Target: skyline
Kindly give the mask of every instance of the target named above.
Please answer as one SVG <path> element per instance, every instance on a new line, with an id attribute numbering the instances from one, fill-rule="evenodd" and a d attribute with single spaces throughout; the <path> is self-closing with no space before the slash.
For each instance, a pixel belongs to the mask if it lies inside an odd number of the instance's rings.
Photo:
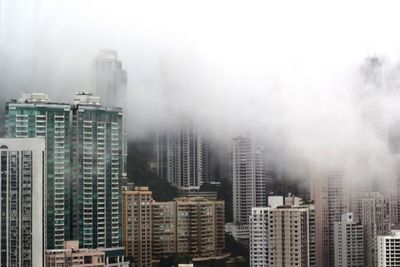
<path id="1" fill-rule="evenodd" d="M 143 266 L 171 266 L 180 263 L 193 263 L 197 266 L 317 266 L 330 267 L 342 265 L 374 267 L 400 261 L 400 254 L 387 255 L 381 251 L 395 249 L 383 244 L 384 240 L 399 240 L 399 235 L 390 230 L 400 229 L 400 36 L 396 35 L 400 19 L 397 2 L 369 0 L 323 2 L 315 0 L 294 2 L 206 0 L 201 2 L 178 0 L 165 1 L 91 0 L 0 0 L 0 93 L 1 192 L 4 197 L 1 206 L 1 261 L 35 262 L 34 266 L 56 266 L 72 262 L 112 267 Z M 17 151 L 8 145 L 18 144 Z"/>

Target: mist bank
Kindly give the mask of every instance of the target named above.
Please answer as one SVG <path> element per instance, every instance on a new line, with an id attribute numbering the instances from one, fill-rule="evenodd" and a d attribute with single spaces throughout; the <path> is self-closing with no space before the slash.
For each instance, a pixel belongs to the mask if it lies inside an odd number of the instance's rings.
<path id="1" fill-rule="evenodd" d="M 322 165 L 327 156 L 342 158 L 365 159 L 375 165 L 394 155 L 389 149 L 390 135 L 399 118 L 399 56 L 400 38 L 393 35 L 398 18 L 393 7 L 370 3 L 357 4 L 341 3 L 322 5 L 316 1 L 292 4 L 290 9 L 284 3 L 270 4 L 261 2 L 252 4 L 204 1 L 200 4 L 177 1 L 142 3 L 95 1 L 38 1 L 6 0 L 1 2 L 0 59 L 0 87 L 2 99 L 18 98 L 22 92 L 46 92 L 53 101 L 70 102 L 77 91 L 90 91 L 90 64 L 100 48 L 115 49 L 128 75 L 127 112 L 129 139 L 136 140 L 146 137 L 161 129 L 176 127 L 182 116 L 194 118 L 200 127 L 219 142 L 229 144 L 231 138 L 246 131 L 251 131 L 275 153 L 287 158 L 297 158 Z M 364 60 L 366 56 L 374 55 L 376 50 L 384 52 L 378 55 L 382 62 L 376 66 Z M 378 14 L 386 15 L 377 19 Z"/>

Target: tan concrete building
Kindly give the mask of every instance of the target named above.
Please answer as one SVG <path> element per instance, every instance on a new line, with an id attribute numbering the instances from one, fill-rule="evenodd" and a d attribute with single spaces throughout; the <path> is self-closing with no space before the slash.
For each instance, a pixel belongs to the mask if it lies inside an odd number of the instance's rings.
<path id="1" fill-rule="evenodd" d="M 299 198 L 293 197 L 287 197 L 284 204 L 283 197 L 280 197 L 281 203 L 274 201 L 270 201 L 271 196 L 268 201 L 270 205 L 267 207 L 256 207 L 252 208 L 252 214 L 249 219 L 250 225 L 250 267 L 282 267 L 297 266 L 306 267 L 315 266 L 315 210 L 313 205 L 302 204 Z"/>
<path id="2" fill-rule="evenodd" d="M 175 253 L 185 253 L 191 255 L 194 260 L 202 260 L 213 259 L 221 257 L 223 253 L 224 241 L 224 201 L 214 201 L 203 198 L 190 198 L 182 197 L 169 202 L 153 202 L 152 206 L 153 258 L 155 259 Z"/>
<path id="3" fill-rule="evenodd" d="M 176 204 L 173 200 L 168 202 L 152 202 L 152 236 L 152 243 L 153 255 L 157 258 L 161 256 L 168 255 L 175 253 L 177 245 L 176 234 L 177 230 L 176 225 Z"/>
<path id="4" fill-rule="evenodd" d="M 151 267 L 152 261 L 152 252 L 151 213 L 152 192 L 147 187 L 134 187 L 133 190 L 124 189 L 122 193 L 122 205 L 123 209 L 122 228 L 122 241 L 125 248 L 125 255 L 135 266 L 142 267 Z"/>

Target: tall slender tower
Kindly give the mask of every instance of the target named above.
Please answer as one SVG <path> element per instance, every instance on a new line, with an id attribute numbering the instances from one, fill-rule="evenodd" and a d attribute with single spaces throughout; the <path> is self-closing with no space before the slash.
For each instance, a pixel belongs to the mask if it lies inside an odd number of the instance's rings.
<path id="1" fill-rule="evenodd" d="M 317 266 L 334 267 L 334 223 L 341 221 L 341 216 L 347 209 L 347 202 L 344 187 L 345 170 L 344 166 L 344 162 L 336 162 L 335 160 L 327 161 L 327 166 L 321 169 L 315 169 L 313 174 L 314 176 L 312 180 L 311 197 L 315 201 L 316 215 L 317 247 L 316 245 L 317 255 Z"/>
<path id="2" fill-rule="evenodd" d="M 71 179 L 72 199 L 72 236 L 74 240 L 78 240 L 84 248 L 113 247 L 120 247 L 122 238 L 122 148 L 123 144 L 122 135 L 122 108 L 113 108 L 101 106 L 98 98 L 90 94 L 80 93 L 75 96 L 74 103 L 71 107 L 72 124 L 70 128 L 71 136 L 71 153 L 72 175 Z"/>
<path id="3" fill-rule="evenodd" d="M 127 72 L 122 67 L 122 62 L 118 59 L 116 51 L 104 49 L 99 51 L 98 56 L 94 59 L 92 67 L 92 93 L 95 95 L 100 97 L 102 106 L 109 107 L 121 107 L 124 114 L 123 119 L 123 174 L 126 178 L 127 170 L 126 162 L 127 156 L 127 105 L 126 101 L 127 79 Z"/>
<path id="4" fill-rule="evenodd" d="M 378 266 L 378 264 L 376 256 L 378 252 L 377 243 L 377 239 L 378 235 L 387 235 L 390 231 L 390 212 L 389 199 L 381 195 L 377 192 L 373 192 L 366 195 L 362 200 L 362 215 L 361 213 L 363 228 L 364 226 L 364 250 L 365 248 L 364 257 L 364 266 L 369 267 L 373 267 Z"/>
<path id="5" fill-rule="evenodd" d="M 192 120 L 182 119 L 175 130 L 170 130 L 158 136 L 157 151 L 157 155 L 158 175 L 167 178 L 168 182 L 175 186 L 181 190 L 198 190 L 202 184 L 203 168 L 203 139 L 200 132 Z"/>
<path id="6" fill-rule="evenodd" d="M 250 215 L 253 207 L 262 207 L 266 205 L 267 201 L 267 185 L 268 181 L 267 170 L 267 164 L 266 155 L 263 147 L 256 144 L 253 136 L 249 132 L 247 134 L 234 138 L 232 144 L 232 172 L 233 194 L 233 218 L 235 224 L 244 225 L 248 225 Z"/>
<path id="7" fill-rule="evenodd" d="M 214 145 L 203 133 L 197 124 L 192 119 L 181 118 L 176 128 L 172 130 L 167 130 L 157 135 L 156 145 L 157 173 L 162 178 L 166 178 L 171 184 L 184 191 L 191 190 L 198 190 L 203 183 L 213 183 L 216 179 L 216 161 Z"/>
<path id="8" fill-rule="evenodd" d="M 23 140 L 15 138 L 7 138 L 5 139 L 0 139 L 0 188 L 1 192 L 0 207 L 1 219 L 0 226 L 0 266 L 25 266 L 40 267 L 44 266 L 43 256 L 46 242 L 45 237 L 46 215 L 45 202 L 46 192 L 44 192 L 46 173 L 45 138 L 24 138 Z"/>

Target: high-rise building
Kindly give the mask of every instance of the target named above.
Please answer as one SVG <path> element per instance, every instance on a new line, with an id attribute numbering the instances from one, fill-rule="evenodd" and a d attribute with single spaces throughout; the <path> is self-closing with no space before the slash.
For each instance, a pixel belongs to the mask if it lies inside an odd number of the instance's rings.
<path id="1" fill-rule="evenodd" d="M 135 267 L 152 267 L 152 238 L 151 227 L 152 225 L 151 214 L 152 192 L 146 187 L 135 187 L 132 191 L 127 188 L 122 191 L 122 207 L 123 213 L 122 234 L 122 242 L 125 249 L 125 255 Z"/>
<path id="2" fill-rule="evenodd" d="M 167 161 L 167 178 L 170 183 L 182 190 L 196 190 L 200 188 L 202 176 L 202 139 L 200 134 L 191 121 L 184 121 L 181 125 L 175 132 L 169 132 L 167 139 L 167 152 L 168 156 Z"/>
<path id="3" fill-rule="evenodd" d="M 203 132 L 197 123 L 190 119 L 184 118 L 180 118 L 177 128 L 161 131 L 157 135 L 155 145 L 155 151 L 157 164 L 157 173 L 159 177 L 167 179 L 167 181 L 182 191 L 197 191 L 203 183 L 216 183 L 217 173 L 215 145 Z"/>
<path id="4" fill-rule="evenodd" d="M 202 164 L 208 164 L 211 160 L 207 152 L 211 151 L 199 130 L 192 120 L 185 119 L 181 119 L 179 125 L 173 130 L 169 130 L 159 134 L 157 137 L 156 151 L 157 149 L 157 171 L 159 176 L 168 180 L 168 182 L 183 191 L 198 190 L 203 182 L 204 169 L 206 170 L 208 175 L 209 165 L 205 166 Z"/>
<path id="5" fill-rule="evenodd" d="M 376 240 L 378 235 L 387 235 L 390 231 L 390 206 L 389 199 L 381 195 L 377 192 L 372 193 L 368 194 L 362 199 L 362 222 L 364 230 L 364 260 L 365 258 L 364 265 L 366 267 L 373 267 L 377 266 L 377 261 L 376 257 L 377 253 L 377 244 Z"/>
<path id="6" fill-rule="evenodd" d="M 31 94 L 25 94 L 17 101 L 12 101 L 6 104 L 7 128 L 7 136 L 12 138 L 45 137 L 46 141 L 47 162 L 46 163 L 46 203 L 45 207 L 46 213 L 46 239 L 47 248 L 62 248 L 64 240 L 68 240 L 70 237 L 70 172 L 71 168 L 70 163 L 70 112 L 71 108 L 69 104 L 57 103 L 51 103 L 46 94 L 33 93 Z"/>
<path id="7" fill-rule="evenodd" d="M 251 214 L 252 207 L 262 207 L 266 205 L 267 201 L 267 185 L 268 181 L 267 168 L 267 161 L 265 152 L 262 146 L 257 145 L 251 133 L 248 133 L 244 135 L 234 138 L 232 144 L 232 172 L 233 194 L 233 216 L 234 224 L 241 225 L 247 225 L 249 222 L 249 217 Z"/>
<path id="8" fill-rule="evenodd" d="M 225 239 L 224 236 L 224 201 L 210 200 L 202 198 L 188 198 L 182 197 L 169 202 L 152 202 L 152 216 L 153 256 L 155 260 L 161 257 L 176 253 L 187 254 L 193 257 L 193 260 L 202 260 L 216 259 L 223 256 L 223 251 Z"/>
<path id="9" fill-rule="evenodd" d="M 315 230 L 314 209 L 313 205 L 304 205 L 297 201 L 290 201 L 299 198 L 288 197 L 283 204 L 283 197 L 280 204 L 279 201 L 271 201 L 274 206 L 252 208 L 252 214 L 250 217 L 250 267 L 293 266 L 315 266 Z"/>
<path id="10" fill-rule="evenodd" d="M 118 58 L 117 52 L 113 50 L 103 49 L 99 51 L 99 52 L 96 58 L 94 59 L 92 67 L 92 86 L 93 94 L 100 97 L 102 105 L 109 107 L 117 107 L 124 108 L 126 99 L 127 75 L 126 71 L 122 67 L 122 62 Z"/>
<path id="11" fill-rule="evenodd" d="M 109 247 L 119 247 L 122 235 L 121 228 L 121 204 L 122 172 L 122 149 L 123 145 L 122 130 L 122 110 L 118 108 L 107 108 L 100 105 L 99 98 L 88 94 L 80 93 L 75 98 L 73 104 L 65 104 L 50 102 L 46 94 L 32 94 L 26 95 L 18 101 L 12 101 L 7 104 L 7 128 L 9 137 L 46 137 L 47 166 L 46 189 L 46 228 L 47 248 L 52 249 L 63 248 L 64 240 L 76 239 L 84 248 Z"/>
<path id="12" fill-rule="evenodd" d="M 122 149 L 123 145 L 122 122 L 122 109 L 101 106 L 99 98 L 90 94 L 80 93 L 75 96 L 74 103 L 71 107 L 72 124 L 70 128 L 71 142 L 71 160 L 72 170 L 71 175 L 72 211 L 72 238 L 79 241 L 84 248 L 110 247 L 117 247 L 121 245 L 122 231 L 121 233 L 122 219 L 121 207 L 122 203 L 122 190 L 123 160 Z"/>
<path id="13" fill-rule="evenodd" d="M 349 203 L 348 211 L 353 213 L 353 217 L 354 221 L 361 221 L 362 207 L 362 200 L 364 196 L 372 192 L 373 185 L 372 187 L 373 176 L 374 172 L 371 168 L 371 164 L 368 158 L 362 158 L 354 161 L 352 165 L 348 166 L 348 170 L 346 175 L 347 179 L 346 190 L 347 198 Z"/>
<path id="14" fill-rule="evenodd" d="M 216 155 L 215 146 L 209 139 L 205 139 L 203 135 L 202 150 L 202 178 L 201 183 L 207 183 L 211 184 L 217 182 L 217 177 L 218 173 L 216 163 L 217 165 L 217 159 Z"/>
<path id="15" fill-rule="evenodd" d="M 385 235 L 379 235 L 377 238 L 377 267 L 392 267 L 400 265 L 400 230 L 392 230 L 391 232 Z"/>
<path id="16" fill-rule="evenodd" d="M 344 185 L 344 180 L 345 174 L 344 169 L 340 164 L 336 164 L 333 162 L 328 162 L 324 169 L 314 170 L 313 173 L 314 177 L 312 179 L 311 197 L 315 204 L 316 214 L 316 219 L 317 243 L 316 247 L 317 253 L 317 266 L 334 267 L 334 223 L 341 221 L 341 215 L 346 212 L 347 208 L 346 203 L 347 203 Z"/>
<path id="17" fill-rule="evenodd" d="M 342 221 L 334 223 L 334 244 L 335 248 L 334 253 L 334 267 L 364 267 L 364 256 L 363 227 L 360 222 L 355 222 L 354 218 L 352 213 L 346 213 L 342 215 Z"/>
<path id="18" fill-rule="evenodd" d="M 46 244 L 45 235 L 45 223 L 46 213 L 44 208 L 46 195 L 44 190 L 45 186 L 46 159 L 45 152 L 45 138 L 27 138 L 22 140 L 14 138 L 0 139 L 0 190 L 1 195 L 0 204 L 1 219 L 0 224 L 0 266 L 27 266 L 40 267 L 44 266 L 43 255 Z"/>
<path id="19" fill-rule="evenodd" d="M 123 121 L 123 152 L 122 150 L 123 158 L 123 171 L 124 179 L 125 181 L 127 170 L 126 160 L 127 158 L 127 110 L 126 96 L 127 84 L 127 72 L 122 67 L 122 62 L 118 59 L 117 52 L 112 50 L 104 49 L 99 51 L 98 56 L 94 59 L 92 67 L 92 93 L 95 95 L 100 97 L 102 106 L 109 107 L 117 107 L 122 108 L 124 114 Z"/>

